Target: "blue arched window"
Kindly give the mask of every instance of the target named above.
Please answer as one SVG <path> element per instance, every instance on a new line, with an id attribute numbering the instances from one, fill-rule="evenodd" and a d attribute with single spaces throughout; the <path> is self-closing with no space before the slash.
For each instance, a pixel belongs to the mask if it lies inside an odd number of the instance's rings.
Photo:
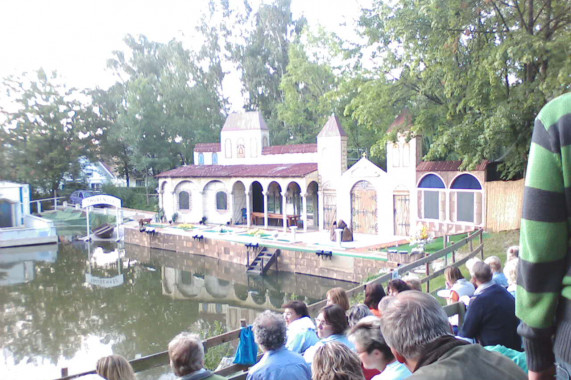
<path id="1" fill-rule="evenodd" d="M 480 184 L 478 180 L 472 175 L 468 174 L 462 174 L 455 179 L 451 187 L 453 189 L 471 189 L 480 190 L 482 189 Z"/>
<path id="2" fill-rule="evenodd" d="M 199 153 L 198 160 L 199 161 L 198 164 L 200 165 L 204 165 L 204 155 L 203 153 Z"/>
<path id="3" fill-rule="evenodd" d="M 472 174 L 462 174 L 455 179 L 450 189 L 456 190 L 456 220 L 459 221 L 473 223 L 475 220 L 476 209 L 475 204 L 476 190 L 483 190 L 478 180 Z"/>
<path id="4" fill-rule="evenodd" d="M 186 191 L 181 191 L 178 196 L 179 205 L 179 209 L 182 210 L 190 210 L 190 194 Z"/>
<path id="5" fill-rule="evenodd" d="M 437 189 L 445 189 L 445 186 L 441 178 L 434 174 L 428 174 L 422 178 L 417 188 L 423 189 L 422 193 L 423 205 L 423 213 L 422 218 L 427 219 L 440 219 L 440 212 L 439 214 L 440 207 L 440 191 Z M 430 189 L 436 189 L 434 190 L 428 190 Z"/>
<path id="6" fill-rule="evenodd" d="M 429 174 L 422 178 L 422 179 L 419 184 L 418 188 L 437 188 L 444 189 L 445 187 L 444 183 L 443 182 L 437 175 L 433 174 Z"/>
<path id="7" fill-rule="evenodd" d="M 216 152 L 214 152 L 212 156 L 212 164 L 214 165 L 218 164 L 218 157 Z"/>

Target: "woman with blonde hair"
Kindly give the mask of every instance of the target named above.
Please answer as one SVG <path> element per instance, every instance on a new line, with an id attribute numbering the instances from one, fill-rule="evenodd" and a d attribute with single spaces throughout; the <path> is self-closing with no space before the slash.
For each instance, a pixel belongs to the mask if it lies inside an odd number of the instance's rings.
<path id="1" fill-rule="evenodd" d="M 136 379 L 134 371 L 130 364 L 123 356 L 119 355 L 108 355 L 110 356 L 103 357 L 98 360 L 96 366 L 96 370 L 97 374 L 107 380 L 134 380 Z"/>
<path id="2" fill-rule="evenodd" d="M 336 341 L 332 341 L 322 346 L 316 351 L 312 366 L 312 380 L 365 380 L 361 367 L 359 357 L 345 345 Z"/>
<path id="3" fill-rule="evenodd" d="M 342 307 L 345 311 L 349 311 L 350 306 L 348 297 L 344 289 L 339 287 L 330 289 L 326 294 L 327 298 L 327 305 L 336 304 Z"/>
<path id="4" fill-rule="evenodd" d="M 444 273 L 446 282 L 446 287 L 449 291 L 449 295 L 447 298 L 447 303 L 449 304 L 454 303 L 460 301 L 460 298 L 465 296 L 472 297 L 475 291 L 475 288 L 473 284 L 465 279 L 459 268 L 455 267 L 447 267 Z"/>

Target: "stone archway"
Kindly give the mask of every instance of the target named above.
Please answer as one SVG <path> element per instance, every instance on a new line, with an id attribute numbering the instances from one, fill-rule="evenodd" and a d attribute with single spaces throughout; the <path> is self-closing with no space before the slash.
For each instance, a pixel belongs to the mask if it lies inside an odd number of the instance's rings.
<path id="1" fill-rule="evenodd" d="M 378 234 L 377 208 L 377 192 L 373 185 L 367 181 L 360 181 L 355 184 L 351 190 L 351 224 L 353 232 L 355 233 Z"/>

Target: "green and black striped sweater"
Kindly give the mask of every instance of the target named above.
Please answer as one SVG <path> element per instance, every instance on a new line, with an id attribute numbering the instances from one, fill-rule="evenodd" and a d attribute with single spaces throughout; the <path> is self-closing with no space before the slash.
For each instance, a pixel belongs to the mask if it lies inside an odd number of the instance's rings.
<path id="1" fill-rule="evenodd" d="M 554 365 L 554 353 L 565 362 L 571 363 L 571 96 L 570 92 L 553 100 L 543 107 L 536 119 L 533 134 L 525 183 L 523 214 L 520 235 L 520 254 L 516 300 L 516 313 L 522 322 L 517 330 L 524 339 L 524 346 L 527 352 L 529 370 L 540 371 Z"/>

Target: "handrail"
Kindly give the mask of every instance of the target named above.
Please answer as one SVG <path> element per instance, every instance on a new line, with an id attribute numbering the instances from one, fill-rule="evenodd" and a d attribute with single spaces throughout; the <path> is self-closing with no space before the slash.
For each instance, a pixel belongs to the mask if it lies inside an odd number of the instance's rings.
<path id="1" fill-rule="evenodd" d="M 431 274 L 429 264 L 434 261 L 446 257 L 449 253 L 453 253 L 453 263 L 449 266 L 459 266 L 466 262 L 469 258 L 473 257 L 479 253 L 483 256 L 482 229 L 478 229 L 465 238 L 430 255 L 422 258 L 414 262 L 397 268 L 398 273 L 405 273 L 423 265 L 427 265 L 427 276 L 421 279 L 422 284 L 426 282 L 428 286 L 430 280 L 443 274 L 446 267 Z M 362 293 L 367 285 L 375 283 L 384 283 L 390 281 L 394 276 L 393 272 L 389 272 L 374 279 L 364 284 L 359 285 L 346 291 L 348 298 L 356 294 Z M 469 243 L 472 247 L 472 242 L 475 238 L 479 238 L 480 244 L 464 258 L 458 261 L 455 260 L 455 251 Z M 315 313 L 320 309 L 326 305 L 326 300 L 322 300 L 308 306 L 309 313 Z"/>
<path id="2" fill-rule="evenodd" d="M 153 354 L 129 361 L 135 372 L 140 372 L 169 364 L 169 360 L 168 351 L 164 351 Z M 240 338 L 240 333 L 243 327 L 246 327 L 246 321 L 241 319 L 241 328 L 206 339 L 202 341 L 204 347 L 205 353 L 211 348 L 221 344 L 229 342 Z M 86 371 L 84 372 L 71 375 L 67 375 L 69 369 L 65 368 L 61 368 L 62 377 L 55 380 L 69 380 L 96 373 L 95 370 Z M 229 374 L 244 371 L 248 367 L 243 365 L 235 364 L 214 373 L 227 376 Z"/>

